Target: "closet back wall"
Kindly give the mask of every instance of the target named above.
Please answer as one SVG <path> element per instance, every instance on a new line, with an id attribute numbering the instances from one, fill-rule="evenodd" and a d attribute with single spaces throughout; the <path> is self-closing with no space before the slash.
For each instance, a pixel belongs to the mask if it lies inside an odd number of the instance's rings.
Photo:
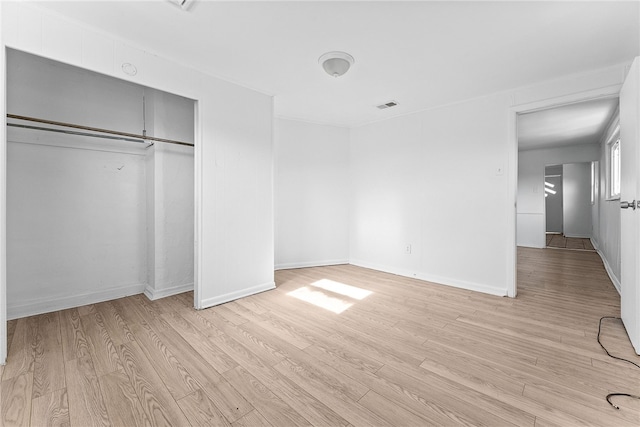
<path id="1" fill-rule="evenodd" d="M 183 191 L 163 188 L 165 167 L 149 167 L 149 159 L 156 159 L 156 146 L 145 149 L 146 145 L 8 127 L 7 204 L 7 302 L 9 319 L 135 294 L 156 286 L 155 273 L 148 264 L 149 254 L 157 252 L 156 241 L 163 241 L 162 236 L 148 236 L 148 223 L 177 215 L 181 219 L 188 218 L 182 230 L 172 230 L 189 238 L 179 272 L 182 282 L 162 284 L 167 287 L 193 286 L 193 149 L 187 147 L 176 152 L 180 159 Z M 141 134 L 143 128 L 142 87 L 27 54 L 9 50 L 7 60 L 7 109 L 8 113 Z M 190 121 L 187 126 L 174 126 L 173 135 L 159 135 L 153 130 L 167 126 L 161 118 L 172 110 L 170 97 L 149 91 L 147 126 L 149 135 L 193 141 L 193 111 L 191 102 Z M 161 194 L 186 194 L 179 203 L 166 203 Z M 161 156 L 168 163 L 174 162 L 172 152 L 163 147 Z M 157 268 L 172 272 L 172 267 L 159 259 Z M 177 206 L 165 210 L 164 205 Z"/>
<path id="2" fill-rule="evenodd" d="M 9 128 L 7 152 L 7 298 L 9 319 L 113 298 L 117 296 L 139 293 L 143 291 L 147 273 L 146 260 L 146 217 L 144 152 L 136 154 L 69 148 L 58 145 L 66 142 L 57 134 L 43 135 Z"/>

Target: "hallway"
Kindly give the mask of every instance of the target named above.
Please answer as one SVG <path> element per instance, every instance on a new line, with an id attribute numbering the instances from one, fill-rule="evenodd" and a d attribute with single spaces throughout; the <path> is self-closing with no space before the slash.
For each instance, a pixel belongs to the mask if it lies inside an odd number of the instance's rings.
<path id="1" fill-rule="evenodd" d="M 558 248 L 573 249 L 582 250 L 595 251 L 595 249 L 591 243 L 590 239 L 584 238 L 568 238 L 561 234 L 552 234 L 550 233 L 546 235 L 546 246 L 552 248 Z"/>

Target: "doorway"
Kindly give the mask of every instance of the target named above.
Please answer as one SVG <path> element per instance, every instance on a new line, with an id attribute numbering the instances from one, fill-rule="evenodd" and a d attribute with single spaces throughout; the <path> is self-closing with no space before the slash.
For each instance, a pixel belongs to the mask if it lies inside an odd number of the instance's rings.
<path id="1" fill-rule="evenodd" d="M 510 283 L 509 296 L 517 296 L 517 250 L 519 246 L 538 248 L 546 248 L 545 173 L 545 167 L 570 163 L 584 163 L 589 164 L 602 158 L 601 136 L 610 126 L 618 105 L 619 85 L 606 88 L 518 106 L 512 108 L 512 163 L 518 166 L 511 180 L 513 186 L 515 213 L 513 256 L 513 279 Z M 595 204 L 590 208 L 593 218 L 599 218 L 599 207 L 597 199 Z"/>
<path id="2" fill-rule="evenodd" d="M 594 162 L 586 162 L 582 163 L 571 163 L 555 165 L 547 165 L 545 169 L 544 186 L 545 218 L 546 228 L 545 239 L 547 248 L 595 251 L 591 240 L 594 228 L 593 224 L 595 208 L 594 207 L 595 201 L 593 185 L 595 181 L 592 175 Z"/>
<path id="3" fill-rule="evenodd" d="M 544 194 L 545 200 L 546 224 L 547 246 L 549 246 L 550 236 L 557 235 L 563 235 L 563 183 L 562 174 L 563 170 L 562 165 L 550 165 L 545 167 Z"/>

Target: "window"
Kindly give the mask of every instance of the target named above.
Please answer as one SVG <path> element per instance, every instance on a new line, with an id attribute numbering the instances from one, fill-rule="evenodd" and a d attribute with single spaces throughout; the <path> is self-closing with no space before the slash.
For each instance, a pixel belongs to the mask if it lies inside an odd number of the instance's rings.
<path id="1" fill-rule="evenodd" d="M 592 161 L 591 164 L 591 205 L 595 204 L 596 200 L 598 199 L 599 171 L 599 161 Z"/>
<path id="2" fill-rule="evenodd" d="M 611 158 L 611 177 L 610 175 L 611 189 L 610 196 L 613 198 L 620 197 L 620 140 L 619 138 L 610 146 Z"/>
<path id="3" fill-rule="evenodd" d="M 611 200 L 620 199 L 621 174 L 620 137 L 619 123 L 611 133 L 607 143 L 607 153 L 606 151 L 607 159 L 607 176 L 606 174 L 607 181 L 607 185 L 606 189 L 607 193 L 607 199 Z"/>

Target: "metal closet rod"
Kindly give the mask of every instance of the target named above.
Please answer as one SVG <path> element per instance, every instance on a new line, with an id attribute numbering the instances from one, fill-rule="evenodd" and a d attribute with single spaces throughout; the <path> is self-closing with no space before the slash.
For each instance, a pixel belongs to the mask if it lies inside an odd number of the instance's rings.
<path id="1" fill-rule="evenodd" d="M 19 115 L 7 114 L 7 118 L 22 120 L 46 124 L 50 125 L 61 126 L 70 128 L 115 135 L 126 138 L 135 138 L 139 140 L 145 140 L 162 142 L 193 147 L 195 145 L 180 141 L 153 137 L 130 133 L 98 128 L 79 125 L 42 119 Z M 57 131 L 59 130 L 44 128 L 37 128 L 40 130 L 46 130 Z M 99 136 L 97 135 L 88 135 L 91 136 Z"/>
<path id="2" fill-rule="evenodd" d="M 105 135 L 75 131 L 42 127 L 36 126 L 25 125 L 13 123 L 7 123 L 7 126 L 27 129 L 44 131 L 60 133 L 83 136 L 94 137 L 105 139 L 117 140 L 140 143 L 146 143 L 146 141 L 139 139 L 128 138 L 128 137 Z M 153 145 L 153 142 L 149 142 L 149 146 Z"/>

